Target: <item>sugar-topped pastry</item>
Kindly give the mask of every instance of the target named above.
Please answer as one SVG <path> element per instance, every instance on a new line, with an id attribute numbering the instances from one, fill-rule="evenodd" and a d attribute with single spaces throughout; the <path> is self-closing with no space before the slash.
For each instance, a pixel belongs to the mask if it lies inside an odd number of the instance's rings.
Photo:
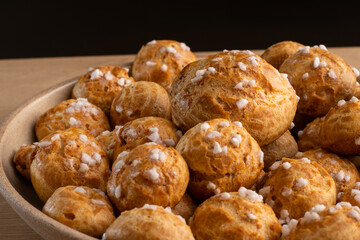
<path id="1" fill-rule="evenodd" d="M 319 138 L 321 143 L 321 147 L 331 152 L 344 155 L 360 155 L 360 124 L 358 120 L 360 117 L 360 102 L 357 97 L 352 97 L 349 101 L 340 100 L 335 107 L 331 108 L 322 120 Z"/>
<path id="2" fill-rule="evenodd" d="M 280 74 L 279 71 L 257 55 L 250 51 L 233 50 L 221 52 L 191 63 L 186 66 L 176 78 L 172 84 L 170 94 L 172 115 L 172 119 L 175 124 L 185 132 L 187 130 L 199 123 L 216 118 L 224 118 L 233 121 L 240 121 L 247 130 L 261 146 L 271 143 L 278 138 L 290 127 L 296 111 L 297 105 L 297 100 L 295 92 L 285 75 Z"/>
<path id="3" fill-rule="evenodd" d="M 348 100 L 353 96 L 356 84 L 356 76 L 351 66 L 343 59 L 339 56 L 327 50 L 325 46 L 321 45 L 312 47 L 306 46 L 304 47 L 295 54 L 286 59 L 280 67 L 279 71 L 288 75 L 289 81 L 296 91 L 296 93 L 300 98 L 298 105 L 298 109 L 299 113 L 312 116 L 321 116 L 326 114 L 332 106 L 336 106 L 338 101 L 344 99 Z"/>
<path id="4" fill-rule="evenodd" d="M 20 174 L 27 179 L 30 180 L 30 166 L 34 158 L 35 154 L 36 145 L 34 144 L 27 144 L 20 146 L 20 147 L 15 153 L 13 158 L 13 162 L 15 165 L 15 167 Z"/>
<path id="5" fill-rule="evenodd" d="M 42 212 L 54 219 L 72 228 L 81 232 L 97 238 L 101 237 L 106 230 L 115 219 L 113 208 L 105 193 L 98 189 L 95 189 L 84 186 L 74 186 L 68 185 L 57 189 L 46 202 L 42 209 Z"/>
<path id="6" fill-rule="evenodd" d="M 271 240 L 279 239 L 281 234 L 281 226 L 272 208 L 262 201 L 262 196 L 251 190 L 242 187 L 236 192 L 225 192 L 209 198 L 199 205 L 189 223 L 196 240 L 211 240 L 220 239 L 224 240 L 237 239 L 266 239 Z"/>
<path id="7" fill-rule="evenodd" d="M 78 128 L 70 128 L 68 129 L 55 131 L 44 138 L 37 144 L 36 153 L 30 167 L 31 182 L 39 198 L 44 202 L 50 197 L 57 188 L 68 185 L 81 186 L 87 186 L 93 188 L 97 188 L 105 192 L 106 190 L 106 185 L 109 175 L 109 162 L 103 147 L 98 143 L 93 135 L 89 131 Z"/>
<path id="8" fill-rule="evenodd" d="M 190 228 L 181 217 L 172 213 L 170 208 L 165 208 L 155 205 L 145 204 L 143 207 L 137 208 L 122 212 L 120 216 L 109 226 L 102 238 L 104 240 L 153 240 L 157 239 L 166 240 L 195 240 Z"/>
<path id="9" fill-rule="evenodd" d="M 114 148 L 114 155 L 116 156 L 120 153 L 124 151 L 129 151 L 135 147 L 139 145 L 151 142 L 168 146 L 175 147 L 179 140 L 182 134 L 170 120 L 159 117 L 153 117 L 144 117 L 133 120 L 127 123 L 123 126 L 119 135 L 120 140 L 116 144 Z"/>
<path id="10" fill-rule="evenodd" d="M 171 209 L 173 213 L 180 216 L 184 218 L 184 219 L 188 224 L 189 220 L 194 213 L 197 207 L 197 204 L 192 198 L 189 194 L 185 193 L 180 201 L 173 207 Z"/>
<path id="11" fill-rule="evenodd" d="M 88 72 L 80 77 L 74 86 L 72 90 L 72 97 L 77 99 L 78 98 L 86 98 L 90 102 L 102 109 L 106 115 L 109 115 L 110 110 L 112 102 L 116 95 L 126 86 L 128 86 L 135 82 L 133 78 L 128 75 L 128 69 L 116 66 L 99 66 L 101 67 L 90 68 Z"/>
<path id="12" fill-rule="evenodd" d="M 263 158 L 263 153 L 258 144 L 254 139 L 239 122 L 234 122 L 224 119 L 213 119 L 196 125 L 185 133 L 178 143 L 176 148 L 185 159 L 190 169 L 190 180 L 188 190 L 189 194 L 196 199 L 200 200 L 204 200 L 218 193 L 235 191 L 242 186 L 249 188 L 253 185 L 262 174 L 264 165 Z"/>
<path id="13" fill-rule="evenodd" d="M 265 49 L 265 50 L 261 55 L 261 57 L 277 69 L 279 69 L 280 65 L 284 62 L 284 60 L 293 55 L 298 51 L 299 51 L 299 48 L 306 47 L 302 44 L 294 41 L 288 41 L 284 41 L 278 42 Z"/>
<path id="14" fill-rule="evenodd" d="M 184 194 L 188 185 L 189 177 L 189 172 L 187 164 L 181 155 L 174 148 L 152 143 L 138 146 L 129 151 L 124 151 L 117 155 L 112 167 L 112 171 L 107 186 L 107 193 L 114 205 L 121 211 L 143 206 L 145 204 L 154 204 L 165 207 L 174 207 L 180 201 Z"/>
<path id="15" fill-rule="evenodd" d="M 123 125 L 128 122 L 138 118 L 149 116 L 155 116 L 160 117 L 171 120 L 171 111 L 169 95 L 163 87 L 158 84 L 154 82 L 144 81 L 139 81 L 124 88 L 114 99 L 111 106 L 110 115 L 110 119 L 112 126 Z"/>
<path id="16" fill-rule="evenodd" d="M 51 133 L 57 130 L 64 130 L 68 128 L 82 128 L 90 131 L 95 137 L 101 133 L 106 130 L 110 130 L 109 121 L 105 114 L 100 108 L 93 104 L 89 102 L 84 98 L 80 98 L 78 99 L 70 99 L 63 101 L 55 106 L 48 110 L 40 116 L 36 123 L 35 129 L 37 137 L 39 141 L 46 136 Z"/>
<path id="17" fill-rule="evenodd" d="M 132 75 L 136 81 L 150 81 L 158 83 L 168 91 L 174 79 L 187 64 L 196 60 L 195 56 L 189 47 L 185 43 L 172 40 L 153 40 L 142 46 L 136 56 L 132 66 Z"/>
<path id="18" fill-rule="evenodd" d="M 334 180 L 336 185 L 337 193 L 346 191 L 350 189 L 354 186 L 356 182 L 360 181 L 360 175 L 355 165 L 349 160 L 343 157 L 341 157 L 333 153 L 328 152 L 320 148 L 319 149 L 311 150 L 297 153 L 294 158 L 298 159 L 302 159 L 306 158 L 312 161 L 316 161 L 318 163 L 331 175 Z"/>
<path id="19" fill-rule="evenodd" d="M 295 240 L 314 239 L 330 240 L 339 239 L 355 240 L 360 239 L 360 210 L 358 206 L 353 206 L 347 202 L 340 202 L 335 205 L 327 207 L 323 205 L 319 204 L 315 206 L 310 210 L 305 213 L 303 217 L 298 220 L 294 219 L 291 219 L 288 224 L 282 225 L 282 240 Z"/>
<path id="20" fill-rule="evenodd" d="M 299 151 L 306 151 L 321 148 L 320 131 L 323 118 L 324 117 L 317 117 L 312 121 L 306 124 L 305 128 L 297 132 L 297 140 Z"/>
<path id="21" fill-rule="evenodd" d="M 121 130 L 124 127 L 122 126 L 115 126 L 114 131 L 113 129 L 112 131 L 106 130 L 97 136 L 96 139 L 103 147 L 103 148 L 106 153 L 110 163 L 110 165 L 112 165 L 113 157 L 116 145 L 117 144 L 123 145 L 123 142 L 120 136 Z"/>
<path id="22" fill-rule="evenodd" d="M 318 204 L 322 204 L 326 206 L 330 206 L 336 203 L 336 185 L 330 174 L 318 163 L 305 158 L 301 159 L 295 159 L 283 158 L 283 160 L 275 162 L 270 168 L 263 185 L 259 192 L 264 198 L 264 202 L 271 206 L 278 217 L 283 220 L 295 218 L 296 219 L 301 217 L 314 206 Z"/>
<path id="23" fill-rule="evenodd" d="M 298 151 L 298 146 L 296 141 L 292 135 L 291 134 L 289 130 L 273 142 L 267 145 L 261 147 L 261 149 L 264 153 L 264 169 L 265 171 L 275 162 L 285 157 L 288 158 L 292 158 Z"/>

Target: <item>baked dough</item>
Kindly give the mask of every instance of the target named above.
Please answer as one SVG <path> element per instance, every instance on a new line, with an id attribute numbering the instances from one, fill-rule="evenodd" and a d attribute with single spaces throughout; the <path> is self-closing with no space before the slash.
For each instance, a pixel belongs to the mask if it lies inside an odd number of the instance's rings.
<path id="1" fill-rule="evenodd" d="M 132 75 L 136 81 L 150 81 L 158 83 L 168 91 L 174 79 L 187 64 L 196 60 L 195 56 L 188 46 L 184 43 L 172 40 L 153 40 L 142 46 L 136 56 L 132 66 Z"/>
<path id="2" fill-rule="evenodd" d="M 278 218 L 285 222 L 288 219 L 297 219 L 303 216 L 307 210 L 308 211 L 317 204 L 322 204 L 326 206 L 330 206 L 336 203 L 336 186 L 334 181 L 327 171 L 318 163 L 307 159 L 295 159 L 283 158 L 283 160 L 275 162 L 270 168 L 270 171 L 267 175 L 263 187 L 258 191 L 264 197 L 264 201 L 273 208 Z"/>
<path id="3" fill-rule="evenodd" d="M 249 132 L 261 146 L 269 144 L 281 136 L 290 126 L 295 114 L 297 106 L 297 98 L 294 90 L 285 76 L 280 74 L 276 69 L 264 60 L 250 51 L 233 50 L 211 55 L 203 59 L 188 64 L 175 79 L 171 87 L 170 96 L 171 100 L 172 118 L 174 123 L 185 132 L 186 131 L 197 124 L 215 118 L 224 118 L 233 121 L 240 121 Z"/>
<path id="4" fill-rule="evenodd" d="M 144 81 L 140 81 L 134 83 L 129 86 L 124 88 L 114 99 L 111 107 L 110 114 L 110 119 L 112 126 L 123 125 L 128 122 L 141 117 L 151 116 L 155 116 L 160 117 L 171 120 L 171 109 L 169 96 L 165 89 L 158 84 L 153 82 Z"/>
<path id="5" fill-rule="evenodd" d="M 311 47 L 307 46 L 303 48 L 295 54 L 286 59 L 280 67 L 279 72 L 287 74 L 290 82 L 296 91 L 296 93 L 300 98 L 298 105 L 298 109 L 299 113 L 312 116 L 323 116 L 328 112 L 330 108 L 336 105 L 339 100 L 345 99 L 349 99 L 353 96 L 356 85 L 356 76 L 350 65 L 339 56 L 329 51 L 323 45 Z"/>
<path id="6" fill-rule="evenodd" d="M 107 192 L 112 202 L 120 211 L 129 210 L 136 207 L 140 207 L 146 204 L 153 204 L 165 207 L 174 207 L 180 201 L 184 194 L 188 185 L 189 177 L 189 172 L 187 164 L 181 155 L 173 147 L 166 147 L 162 145 L 153 143 L 148 143 L 136 147 L 129 151 L 124 151 L 118 155 L 112 166 L 112 172 L 109 179 L 107 187 Z"/>
<path id="7" fill-rule="evenodd" d="M 97 106 L 102 109 L 104 113 L 108 116 L 109 114 L 112 102 L 115 97 L 124 87 L 129 85 L 135 82 L 133 78 L 128 75 L 128 69 L 116 66 L 99 66 L 101 67 L 90 68 L 88 72 L 79 78 L 72 90 L 72 97 L 77 99 L 78 98 L 86 98 L 91 103 Z"/>
<path id="8" fill-rule="evenodd" d="M 39 141 L 49 134 L 57 130 L 64 130 L 71 127 L 76 128 L 81 128 L 85 129 L 89 131 L 95 136 L 96 136 L 106 130 L 110 130 L 109 120 L 104 113 L 100 108 L 90 103 L 84 98 L 80 98 L 78 99 L 69 99 L 64 101 L 60 103 L 48 110 L 40 116 L 36 123 L 35 129 L 37 138 Z"/>
<path id="9" fill-rule="evenodd" d="M 190 221 L 190 226 L 196 239 L 199 240 L 222 240 L 239 239 L 274 240 L 280 238 L 281 230 L 281 226 L 272 208 L 262 202 L 262 197 L 255 192 L 242 187 L 238 192 L 224 192 L 208 199 L 201 204 L 196 210 Z"/>
<path id="10" fill-rule="evenodd" d="M 333 153 L 330 153 L 322 149 L 317 149 L 315 150 L 311 150 L 297 153 L 294 158 L 306 158 L 312 161 L 316 161 L 318 163 L 331 175 L 334 180 L 336 185 L 337 193 L 346 191 L 350 189 L 354 186 L 356 182 L 360 181 L 360 175 L 355 165 L 349 160 L 345 158 L 339 156 Z"/>
<path id="11" fill-rule="evenodd" d="M 322 205 L 318 205 L 308 212 L 299 220 L 293 220 L 288 224 L 282 226 L 282 240 L 324 240 L 344 239 L 349 240 L 355 240 L 360 239 L 360 208 L 352 206 L 347 202 L 340 202 L 334 206 L 326 207 Z"/>
<path id="12" fill-rule="evenodd" d="M 74 229 L 91 236 L 99 238 L 106 230 L 115 219 L 113 208 L 105 193 L 100 190 L 91 188 L 84 186 L 71 186 L 67 186 L 58 188 L 46 202 L 42 209 L 42 212 L 54 219 Z"/>
<path id="13" fill-rule="evenodd" d="M 141 208 L 134 208 L 134 209 L 122 212 L 120 216 L 112 223 L 103 236 L 102 240 L 175 240 L 194 240 L 194 237 L 189 226 L 184 221 L 182 218 L 172 213 L 170 208 L 165 209 L 159 206 L 146 204 Z"/>
<path id="14" fill-rule="evenodd" d="M 153 117 L 144 117 L 136 119 L 126 123 L 122 128 L 119 135 L 119 139 L 116 144 L 114 148 L 114 153 L 115 159 L 118 154 L 124 151 L 129 151 L 137 146 L 148 142 L 152 142 L 160 144 L 167 146 L 175 147 L 179 140 L 182 134 L 170 120 L 158 117 Z"/>
<path id="15" fill-rule="evenodd" d="M 302 47 L 306 47 L 302 44 L 297 42 L 291 41 L 282 41 L 276 43 L 265 49 L 265 50 L 261 55 L 261 57 L 277 69 L 279 69 L 280 65 L 284 62 L 284 60 L 293 55 Z"/>
<path id="16" fill-rule="evenodd" d="M 15 166 L 15 167 L 20 174 L 28 180 L 30 180 L 30 166 L 34 158 L 36 145 L 34 144 L 24 144 L 16 151 L 13 158 L 13 162 Z"/>
<path id="17" fill-rule="evenodd" d="M 254 184 L 261 175 L 264 166 L 263 159 L 263 153 L 257 143 L 240 123 L 234 123 L 224 119 L 213 119 L 202 123 L 200 123 L 186 132 L 177 144 L 176 149 L 185 158 L 190 170 L 190 180 L 188 190 L 189 194 L 196 199 L 202 201 L 218 193 L 236 191 L 242 186 L 249 188 Z"/>
<path id="18" fill-rule="evenodd" d="M 109 160 L 110 165 L 112 165 L 114 152 L 116 144 L 118 143 L 121 145 L 123 144 L 120 135 L 120 133 L 123 126 L 115 126 L 114 130 L 110 131 L 107 130 L 103 132 L 96 137 L 96 140 L 102 145 L 104 150 L 106 153 Z"/>
<path id="19" fill-rule="evenodd" d="M 320 132 L 322 121 L 325 118 L 321 117 L 318 117 L 306 125 L 304 129 L 297 132 L 297 134 L 298 140 L 297 140 L 299 151 L 306 151 L 321 148 L 322 144 L 321 143 L 320 136 Z"/>
<path id="20" fill-rule="evenodd" d="M 352 97 L 349 101 L 342 100 L 338 102 L 337 106 L 331 108 L 324 118 L 321 124 L 320 133 L 320 139 L 322 148 L 334 153 L 346 155 L 360 155 L 360 122 L 357 120 L 360 119 L 360 101 L 356 97 Z"/>
<path id="21" fill-rule="evenodd" d="M 188 223 L 190 218 L 194 213 L 197 207 L 197 203 L 193 200 L 189 194 L 185 193 L 179 202 L 171 209 L 173 213 L 180 216 Z"/>
<path id="22" fill-rule="evenodd" d="M 44 202 L 50 197 L 57 188 L 68 185 L 81 186 L 86 186 L 100 189 L 105 192 L 106 190 L 106 185 L 109 175 L 109 163 L 105 152 L 100 144 L 96 141 L 94 136 L 89 131 L 78 128 L 70 128 L 68 129 L 55 131 L 44 138 L 37 144 L 36 153 L 30 167 L 31 182 L 39 198 Z"/>
<path id="23" fill-rule="evenodd" d="M 262 152 L 263 150 L 264 156 L 264 169 L 265 171 L 275 162 L 285 157 L 288 158 L 292 158 L 298 151 L 298 146 L 296 141 L 294 138 L 291 134 L 289 130 L 288 129 L 285 133 L 273 142 L 267 145 L 261 147 Z"/>

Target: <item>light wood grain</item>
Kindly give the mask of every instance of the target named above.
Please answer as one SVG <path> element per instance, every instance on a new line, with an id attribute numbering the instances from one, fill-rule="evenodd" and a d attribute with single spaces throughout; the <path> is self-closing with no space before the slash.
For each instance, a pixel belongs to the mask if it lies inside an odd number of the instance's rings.
<path id="1" fill-rule="evenodd" d="M 26 100 L 40 92 L 56 84 L 85 73 L 89 67 L 104 65 L 118 65 L 133 61 L 135 55 L 115 55 L 112 56 L 67 57 L 27 59 L 0 60 L 0 120 L 3 120 L 9 113 Z M 23 221 L 11 208 L 5 201 L 0 195 L 0 239 L 28 240 L 41 239 L 30 227 L 26 225 Z M 344 58 L 350 65 L 360 69 L 360 47 L 347 47 L 345 48 L 330 48 L 329 50 Z M 199 58 L 215 52 L 202 52 L 196 54 Z M 255 53 L 261 54 L 262 50 L 254 50 Z"/>

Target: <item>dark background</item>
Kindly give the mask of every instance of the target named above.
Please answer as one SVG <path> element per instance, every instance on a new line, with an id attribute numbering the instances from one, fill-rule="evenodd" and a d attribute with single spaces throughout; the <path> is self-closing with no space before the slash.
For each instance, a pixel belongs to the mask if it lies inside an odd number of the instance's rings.
<path id="1" fill-rule="evenodd" d="M 214 51 L 226 49 L 264 49 L 277 42 L 284 40 L 292 40 L 307 45 L 323 44 L 328 47 L 349 46 L 360 46 L 360 20 L 357 6 L 339 1 L 324 4 L 316 3 L 294 2 L 270 4 L 274 1 L 263 2 L 219 1 L 214 2 L 204 1 L 119 1 L 115 2 L 101 1 L 94 3 L 90 1 L 16 1 L 0 1 L 0 58 L 17 58 L 126 54 L 135 54 L 143 44 L 154 39 L 169 39 L 184 42 L 194 51 Z"/>

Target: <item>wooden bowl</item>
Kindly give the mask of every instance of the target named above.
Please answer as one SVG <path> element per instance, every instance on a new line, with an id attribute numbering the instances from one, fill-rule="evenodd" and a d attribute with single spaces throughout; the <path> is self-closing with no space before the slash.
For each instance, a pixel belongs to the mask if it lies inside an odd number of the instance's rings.
<path id="1" fill-rule="evenodd" d="M 78 77 L 66 81 L 39 94 L 27 101 L 15 110 L 1 123 L 0 130 L 0 154 L 1 158 L 0 165 L 0 191 L 4 198 L 15 211 L 31 228 L 45 239 L 60 240 L 66 239 L 69 240 L 94 240 L 94 238 L 72 229 L 51 218 L 44 214 L 41 210 L 44 204 L 38 197 L 33 188 L 31 182 L 22 177 L 17 171 L 12 163 L 12 159 L 15 153 L 22 144 L 30 144 L 36 141 L 34 126 L 37 120 L 42 113 L 64 100 L 71 98 L 71 91 L 78 78 Z"/>

